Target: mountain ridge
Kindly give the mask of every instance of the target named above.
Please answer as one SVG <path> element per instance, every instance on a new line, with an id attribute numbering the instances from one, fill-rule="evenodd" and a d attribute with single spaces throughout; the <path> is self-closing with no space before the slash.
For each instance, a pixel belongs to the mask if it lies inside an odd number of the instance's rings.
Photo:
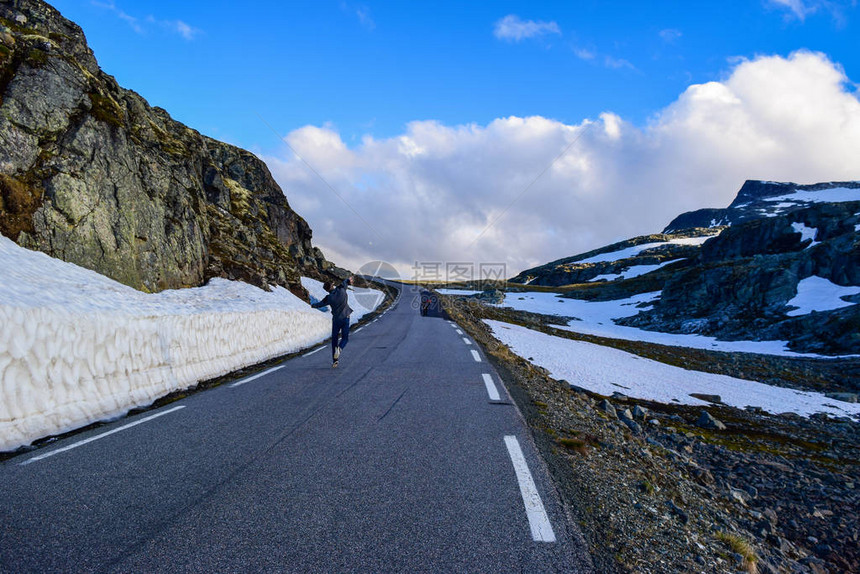
<path id="1" fill-rule="evenodd" d="M 860 295 L 838 295 L 847 287 L 860 286 L 860 182 L 833 182 L 804 185 L 786 183 L 747 181 L 729 207 L 722 210 L 700 210 L 677 216 L 662 234 L 642 236 L 526 270 L 510 280 L 514 283 L 555 287 L 565 286 L 567 297 L 594 300 L 614 300 L 659 290 L 661 296 L 634 316 L 618 320 L 619 324 L 655 331 L 713 336 L 722 340 L 785 340 L 792 351 L 828 355 L 860 354 L 860 336 L 856 327 L 860 322 Z M 822 290 L 833 293 L 824 307 L 810 309 L 799 303 Z"/>
<path id="2" fill-rule="evenodd" d="M 795 195 L 799 192 L 812 192 L 837 189 L 860 189 L 860 181 L 826 182 L 811 184 L 798 184 L 791 182 L 780 182 L 753 180 L 747 180 L 742 186 L 735 198 L 727 208 L 705 208 L 684 213 L 676 217 L 664 228 L 663 233 L 671 233 L 690 228 L 726 226 L 757 218 L 772 216 L 809 203 L 802 200 L 773 204 L 774 199 L 789 195 Z"/>
<path id="3" fill-rule="evenodd" d="M 306 299 L 307 295 L 300 282 L 301 274 L 320 276 L 336 270 L 312 242 L 312 229 L 295 211 L 263 162 L 246 150 L 209 138 L 171 118 L 167 111 L 150 105 L 139 94 L 124 88 L 100 69 L 81 29 L 41 0 L 2 0 L 0 8 L 0 232 L 21 245 L 86 267 L 137 289 L 153 292 L 165 289 L 198 286 L 215 277 L 244 281 L 264 288 L 277 283 Z"/>

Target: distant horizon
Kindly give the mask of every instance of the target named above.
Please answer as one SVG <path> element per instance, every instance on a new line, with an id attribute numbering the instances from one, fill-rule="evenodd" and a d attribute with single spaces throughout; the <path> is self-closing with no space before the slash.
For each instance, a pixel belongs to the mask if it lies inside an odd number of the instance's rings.
<path id="1" fill-rule="evenodd" d="M 856 49 L 856 1 L 769 0 L 682 7 L 670 2 L 575 6 L 564 2 L 418 5 L 393 2 L 257 2 L 238 11 L 235 4 L 192 1 L 180 4 L 126 0 L 63 0 L 50 3 L 82 28 L 103 70 L 190 128 L 251 151 L 266 162 L 293 207 L 314 229 L 314 242 L 336 265 L 354 269 L 369 261 L 384 260 L 404 271 L 422 262 L 505 263 L 511 276 L 524 269 L 639 235 L 659 232 L 677 215 L 697 208 L 726 207 L 746 180 L 792 181 L 798 183 L 859 180 L 854 150 L 860 149 L 860 56 Z"/>

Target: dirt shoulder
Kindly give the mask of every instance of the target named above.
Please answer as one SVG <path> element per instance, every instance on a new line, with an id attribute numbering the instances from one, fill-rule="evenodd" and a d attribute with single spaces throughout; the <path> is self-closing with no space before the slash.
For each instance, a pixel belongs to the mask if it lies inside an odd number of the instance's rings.
<path id="1" fill-rule="evenodd" d="M 454 304 L 454 297 L 440 297 L 447 313 L 483 347 L 527 421 L 559 491 L 580 525 L 598 572 L 859 572 L 860 562 L 860 424 L 818 416 L 810 418 L 762 413 L 715 405 L 705 410 L 728 427 L 723 430 L 698 426 L 703 408 L 652 403 L 618 395 L 602 397 L 550 378 L 547 372 L 518 357 L 493 337 L 482 319 L 487 316 L 480 306 Z M 519 324 L 537 323 L 552 329 L 537 317 L 520 314 Z"/>

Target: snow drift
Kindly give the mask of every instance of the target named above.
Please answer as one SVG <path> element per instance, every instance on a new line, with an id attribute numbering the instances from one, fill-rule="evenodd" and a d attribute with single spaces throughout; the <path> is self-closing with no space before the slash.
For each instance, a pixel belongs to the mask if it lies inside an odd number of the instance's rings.
<path id="1" fill-rule="evenodd" d="M 521 357 L 528 357 L 531 363 L 547 369 L 552 377 L 566 380 L 596 393 L 607 396 L 617 392 L 636 398 L 670 404 L 705 405 L 710 404 L 693 396 L 697 394 L 719 395 L 724 404 L 738 408 L 754 406 L 771 413 L 790 412 L 805 416 L 820 412 L 842 417 L 860 417 L 860 405 L 833 400 L 820 393 L 773 386 L 750 380 L 680 368 L 612 348 L 586 342 L 557 337 L 516 325 L 493 320 L 485 320 L 496 338 Z"/>
<path id="2" fill-rule="evenodd" d="M 330 315 L 316 310 L 285 289 L 276 286 L 270 293 L 245 283 L 214 279 L 203 287 L 145 294 L 86 269 L 20 247 L 5 237 L 0 237 L 0 266 L 3 270 L 0 296 L 0 450 L 13 449 L 44 436 L 68 431 L 96 421 L 118 416 L 135 407 L 149 404 L 159 397 L 231 371 L 304 348 L 325 339 L 330 333 Z M 356 318 L 368 311 L 358 307 Z"/>

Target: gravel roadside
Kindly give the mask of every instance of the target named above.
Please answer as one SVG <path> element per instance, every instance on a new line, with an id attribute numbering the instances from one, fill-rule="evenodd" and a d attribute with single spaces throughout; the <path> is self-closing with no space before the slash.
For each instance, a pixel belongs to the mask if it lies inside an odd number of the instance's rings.
<path id="1" fill-rule="evenodd" d="M 807 418 L 742 410 L 715 404 L 710 408 L 674 406 L 635 400 L 618 394 L 607 398 L 576 389 L 566 381 L 556 381 L 497 341 L 482 320 L 486 314 L 480 306 L 456 304 L 454 297 L 441 297 L 447 313 L 484 348 L 530 426 L 562 496 L 574 514 L 587 541 L 597 570 L 604 572 L 806 572 L 815 573 L 860 572 L 860 423 L 819 415 Z"/>

